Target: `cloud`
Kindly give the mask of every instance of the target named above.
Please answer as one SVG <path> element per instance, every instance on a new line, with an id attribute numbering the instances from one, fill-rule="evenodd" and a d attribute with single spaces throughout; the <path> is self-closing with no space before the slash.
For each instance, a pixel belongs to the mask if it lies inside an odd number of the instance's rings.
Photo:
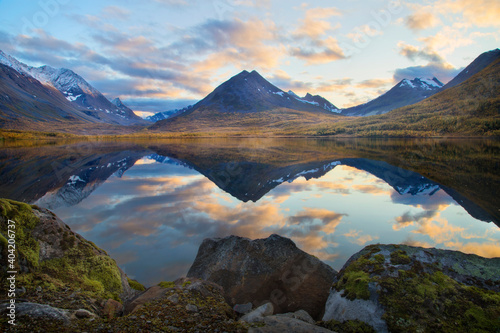
<path id="1" fill-rule="evenodd" d="M 309 82 L 300 81 L 292 79 L 289 74 L 282 70 L 276 70 L 273 75 L 268 77 L 268 80 L 275 85 L 285 91 L 291 90 L 298 94 L 305 94 L 313 89 L 313 84 Z"/>
<path id="2" fill-rule="evenodd" d="M 435 77 L 444 83 L 446 83 L 456 76 L 462 69 L 457 69 L 446 61 L 441 55 L 437 53 L 433 47 L 433 43 L 428 43 L 429 45 L 423 48 L 418 47 L 401 42 L 397 44 L 400 50 L 399 53 L 410 60 L 415 61 L 421 60 L 428 61 L 427 65 L 422 65 L 396 69 L 393 76 L 395 81 L 398 82 L 403 79 L 407 78 L 412 79 L 416 77 L 423 77 L 430 78 Z M 429 40 L 430 37 L 426 39 Z"/>
<path id="3" fill-rule="evenodd" d="M 351 230 L 347 233 L 343 234 L 345 237 L 354 239 L 351 242 L 360 246 L 364 246 L 365 244 L 374 240 L 379 239 L 379 237 L 378 236 L 364 235 L 360 235 L 361 231 L 353 230 Z"/>
<path id="4" fill-rule="evenodd" d="M 340 16 L 341 14 L 339 10 L 335 8 L 331 7 L 329 8 L 316 8 L 310 9 L 305 12 L 305 18 L 299 21 L 301 25 L 297 29 L 293 34 L 299 37 L 303 37 L 306 36 L 312 39 L 316 39 L 340 27 L 339 25 L 332 27 L 331 23 L 322 19 L 325 19 L 334 16 Z"/>
<path id="5" fill-rule="evenodd" d="M 430 62 L 437 63 L 441 63 L 445 61 L 439 54 L 428 47 L 423 49 L 419 49 L 418 47 L 400 42 L 397 46 L 400 48 L 399 53 L 404 56 L 413 61 L 420 59 L 426 60 Z"/>
<path id="6" fill-rule="evenodd" d="M 378 89 L 385 88 L 387 85 L 395 83 L 393 79 L 369 79 L 360 82 L 355 85 L 357 88 L 364 89 Z"/>
<path id="7" fill-rule="evenodd" d="M 337 40 L 331 36 L 323 40 L 312 41 L 306 46 L 297 46 L 289 48 L 290 55 L 306 61 L 306 65 L 322 64 L 346 58 L 345 54 L 339 45 Z"/>
<path id="8" fill-rule="evenodd" d="M 341 90 L 352 87 L 353 82 L 353 78 L 343 78 L 341 79 L 336 79 L 332 80 L 322 81 L 317 88 L 318 91 L 323 91 L 328 92 L 337 90 Z"/>
<path id="9" fill-rule="evenodd" d="M 420 10 L 406 17 L 405 22 L 406 26 L 412 30 L 417 31 L 432 28 L 438 25 L 440 21 L 434 14 L 428 11 L 424 10 Z"/>
<path id="10" fill-rule="evenodd" d="M 103 7 L 102 13 L 103 11 L 103 16 L 108 19 L 114 19 L 125 20 L 129 19 L 130 14 L 129 10 L 122 7 L 116 6 L 108 6 L 104 8 Z"/>
<path id="11" fill-rule="evenodd" d="M 398 82 L 405 78 L 412 79 L 418 77 L 430 78 L 435 77 L 445 84 L 455 77 L 463 68 L 457 69 L 450 65 L 442 64 L 430 64 L 423 66 L 414 66 L 400 69 L 396 69 L 394 73 L 394 80 Z"/>
<path id="12" fill-rule="evenodd" d="M 440 12 L 444 14 L 455 13 L 461 13 L 465 21 L 480 27 L 496 27 L 500 26 L 500 20 L 498 19 L 500 16 L 500 3 L 495 0 L 448 0 L 438 5 Z"/>

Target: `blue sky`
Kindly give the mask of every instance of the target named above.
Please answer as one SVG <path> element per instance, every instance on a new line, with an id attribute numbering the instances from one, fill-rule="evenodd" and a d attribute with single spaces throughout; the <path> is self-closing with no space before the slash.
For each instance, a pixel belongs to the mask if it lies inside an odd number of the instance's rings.
<path id="1" fill-rule="evenodd" d="M 356 105 L 377 97 L 403 78 L 435 76 L 445 83 L 483 52 L 497 48 L 500 40 L 500 1 L 492 0 L 395 1 L 391 0 L 352 1 L 238 0 L 147 0 L 139 1 L 89 0 L 85 1 L 67 0 L 0 0 L 0 49 L 30 65 L 47 65 L 69 68 L 80 74 L 109 98 L 119 97 L 135 111 L 162 111 L 191 104 L 202 98 L 227 79 L 243 70 L 256 70 L 274 84 L 286 91 L 290 89 L 300 95 L 307 93 L 322 95 L 339 107 Z"/>

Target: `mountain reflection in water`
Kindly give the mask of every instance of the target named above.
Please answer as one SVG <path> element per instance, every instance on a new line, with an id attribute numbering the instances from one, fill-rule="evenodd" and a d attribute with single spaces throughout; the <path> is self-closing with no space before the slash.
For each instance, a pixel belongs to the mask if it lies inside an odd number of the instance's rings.
<path id="1" fill-rule="evenodd" d="M 5 148 L 0 150 L 0 196 L 37 204 L 52 210 L 76 231 L 106 250 L 128 274 L 147 284 L 174 279 L 187 273 L 202 240 L 208 237 L 222 237 L 233 234 L 251 238 L 262 238 L 274 233 L 292 238 L 299 247 L 339 269 L 351 255 L 370 243 L 402 243 L 421 246 L 455 249 L 488 257 L 500 256 L 500 229 L 489 221 L 499 224 L 498 209 L 498 143 L 494 142 L 384 141 L 356 140 L 283 140 L 232 139 L 228 140 L 173 140 L 161 142 L 106 143 L 79 143 L 31 148 L 27 147 Z"/>

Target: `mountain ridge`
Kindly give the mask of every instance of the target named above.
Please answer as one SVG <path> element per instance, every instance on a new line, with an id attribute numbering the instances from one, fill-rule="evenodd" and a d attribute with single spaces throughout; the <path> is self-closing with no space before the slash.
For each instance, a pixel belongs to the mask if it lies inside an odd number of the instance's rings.
<path id="1" fill-rule="evenodd" d="M 416 103 L 427 98 L 440 91 L 444 85 L 437 78 L 433 77 L 432 79 L 422 78 L 414 78 L 413 80 L 403 79 L 392 88 L 385 93 L 374 99 L 366 103 L 341 110 L 341 114 L 349 116 L 366 116 L 383 114 L 398 108 Z"/>
<path id="2" fill-rule="evenodd" d="M 135 114 L 132 110 L 127 107 L 117 107 L 107 99 L 104 95 L 91 85 L 82 77 L 70 69 L 62 68 L 55 68 L 46 65 L 38 67 L 29 66 L 6 54 L 0 50 L 0 63 L 11 68 L 20 74 L 31 77 L 38 81 L 43 85 L 52 87 L 56 89 L 75 107 L 90 116 L 95 118 L 100 122 L 123 125 L 147 124 L 147 122 Z"/>

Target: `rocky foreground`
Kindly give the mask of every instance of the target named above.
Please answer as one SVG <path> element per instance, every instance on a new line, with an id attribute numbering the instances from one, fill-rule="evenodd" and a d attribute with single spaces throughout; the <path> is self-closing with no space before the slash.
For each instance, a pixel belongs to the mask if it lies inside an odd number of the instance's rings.
<path id="1" fill-rule="evenodd" d="M 500 332 L 500 258 L 489 259 L 452 251 L 393 245 L 370 245 L 352 257 L 339 272 L 297 248 L 291 240 L 275 235 L 266 239 L 252 240 L 234 236 L 218 239 L 207 239 L 201 245 L 197 256 L 187 276 L 172 282 L 166 281 L 147 289 L 138 282 L 129 279 L 105 252 L 77 234 L 48 210 L 0 198 L 0 256 L 1 267 L 0 326 L 4 332 L 302 332 Z M 15 326 L 12 325 L 10 288 L 12 264 L 17 272 L 15 284 Z M 16 249 L 9 248 L 9 219 L 16 222 Z M 15 261 L 9 262 L 11 253 L 15 253 Z"/>

